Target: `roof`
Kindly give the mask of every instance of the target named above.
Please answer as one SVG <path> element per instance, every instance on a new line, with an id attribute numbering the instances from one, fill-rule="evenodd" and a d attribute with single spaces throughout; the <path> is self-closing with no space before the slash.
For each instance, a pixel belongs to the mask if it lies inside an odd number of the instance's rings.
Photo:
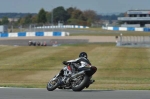
<path id="1" fill-rule="evenodd" d="M 150 8 L 149 10 L 147 9 L 136 9 L 134 10 L 127 10 L 130 11 L 150 11 Z"/>

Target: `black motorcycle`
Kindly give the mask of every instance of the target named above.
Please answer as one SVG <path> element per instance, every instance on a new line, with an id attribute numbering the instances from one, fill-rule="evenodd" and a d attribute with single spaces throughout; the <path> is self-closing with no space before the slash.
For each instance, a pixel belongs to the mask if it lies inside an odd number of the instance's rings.
<path id="1" fill-rule="evenodd" d="M 90 84 L 91 84 L 96 80 L 91 80 L 92 76 L 97 70 L 98 69 L 94 66 L 92 66 L 85 62 L 84 65 L 84 66 L 78 68 L 74 68 L 74 72 L 76 72 L 69 77 L 68 76 L 66 80 L 65 78 L 67 77 L 65 75 L 69 73 L 69 70 L 72 68 L 68 65 L 65 65 L 62 71 L 62 75 L 61 76 L 58 74 L 51 79 L 48 83 L 47 85 L 47 89 L 48 91 L 52 91 L 56 89 L 56 88 L 61 89 L 72 89 L 74 91 L 81 91 L 85 88 L 88 88 Z M 76 65 L 78 64 L 73 64 Z"/>

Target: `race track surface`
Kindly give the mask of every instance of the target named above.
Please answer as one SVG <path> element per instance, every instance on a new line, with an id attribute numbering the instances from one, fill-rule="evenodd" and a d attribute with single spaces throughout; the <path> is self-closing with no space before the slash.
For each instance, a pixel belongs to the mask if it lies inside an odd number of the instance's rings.
<path id="1" fill-rule="evenodd" d="M 71 90 L 59 90 L 51 91 L 47 91 L 45 87 L 45 89 L 34 88 L 36 89 L 28 88 L 0 88 L 0 99 L 150 99 L 150 91 L 135 91 L 127 90 L 123 91 L 123 90 L 118 91 L 112 90 L 84 90 L 80 92 L 74 92 Z"/>
<path id="2" fill-rule="evenodd" d="M 13 45 L 24 46 L 28 46 L 28 42 L 30 41 L 41 42 L 46 42 L 48 46 L 49 45 L 50 45 L 51 42 L 53 42 L 57 41 L 58 44 L 70 44 L 85 43 L 115 43 L 116 41 L 115 37 L 113 36 L 66 36 L 64 37 L 17 37 L 19 38 L 15 37 L 5 38 L 0 38 L 0 45 Z"/>

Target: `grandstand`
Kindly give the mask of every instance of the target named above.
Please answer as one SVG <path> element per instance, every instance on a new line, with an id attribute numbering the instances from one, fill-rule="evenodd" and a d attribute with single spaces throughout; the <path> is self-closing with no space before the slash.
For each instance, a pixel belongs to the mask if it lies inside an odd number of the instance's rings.
<path id="1" fill-rule="evenodd" d="M 119 20 L 122 24 L 121 27 L 150 27 L 150 10 L 128 10 L 125 16 L 126 17 L 118 17 L 118 22 Z"/>

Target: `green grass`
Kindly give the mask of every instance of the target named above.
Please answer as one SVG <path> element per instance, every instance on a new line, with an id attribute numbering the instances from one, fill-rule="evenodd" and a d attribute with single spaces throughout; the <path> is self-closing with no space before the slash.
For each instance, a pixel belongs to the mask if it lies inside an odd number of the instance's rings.
<path id="1" fill-rule="evenodd" d="M 69 45 L 65 45 L 57 47 L 44 47 L 22 46 L 0 46 L 0 86 L 7 87 L 16 87 L 35 88 L 33 87 L 41 88 L 45 88 L 47 83 L 54 75 L 58 73 L 61 68 L 63 68 L 62 61 L 77 58 L 79 53 L 82 51 L 86 51 L 88 53 L 90 62 L 99 69 L 98 70 L 93 77 L 93 78 L 97 81 L 88 88 L 92 89 L 115 90 L 150 90 L 150 49 L 148 48 L 134 48 L 120 47 L 116 47 L 115 44 L 104 43 L 102 44 L 85 44 Z"/>
<path id="2" fill-rule="evenodd" d="M 71 35 L 69 36 L 119 36 L 121 33 L 125 36 L 150 36 L 150 32 L 146 32 L 134 31 L 119 31 L 105 30 L 101 28 L 90 28 L 84 29 L 86 28 L 81 29 L 75 28 L 77 29 L 64 29 L 66 32 L 71 30 L 74 32 L 69 34 Z M 20 32 L 20 30 L 18 29 L 14 29 L 13 32 Z M 23 29 L 23 31 L 26 31 L 28 29 Z M 79 32 L 75 33 L 75 31 L 76 30 Z M 9 29 L 8 31 L 10 31 Z M 57 29 L 56 30 L 57 32 Z"/>
<path id="3" fill-rule="evenodd" d="M 86 36 L 84 35 L 89 36 L 119 36 L 121 33 L 125 36 L 150 36 L 150 32 L 146 32 L 134 31 L 119 31 L 105 30 L 101 28 L 89 28 L 87 29 L 69 29 L 72 30 L 79 30 L 77 31 L 81 30 L 81 32 L 79 33 L 71 33 L 70 36 Z"/>

